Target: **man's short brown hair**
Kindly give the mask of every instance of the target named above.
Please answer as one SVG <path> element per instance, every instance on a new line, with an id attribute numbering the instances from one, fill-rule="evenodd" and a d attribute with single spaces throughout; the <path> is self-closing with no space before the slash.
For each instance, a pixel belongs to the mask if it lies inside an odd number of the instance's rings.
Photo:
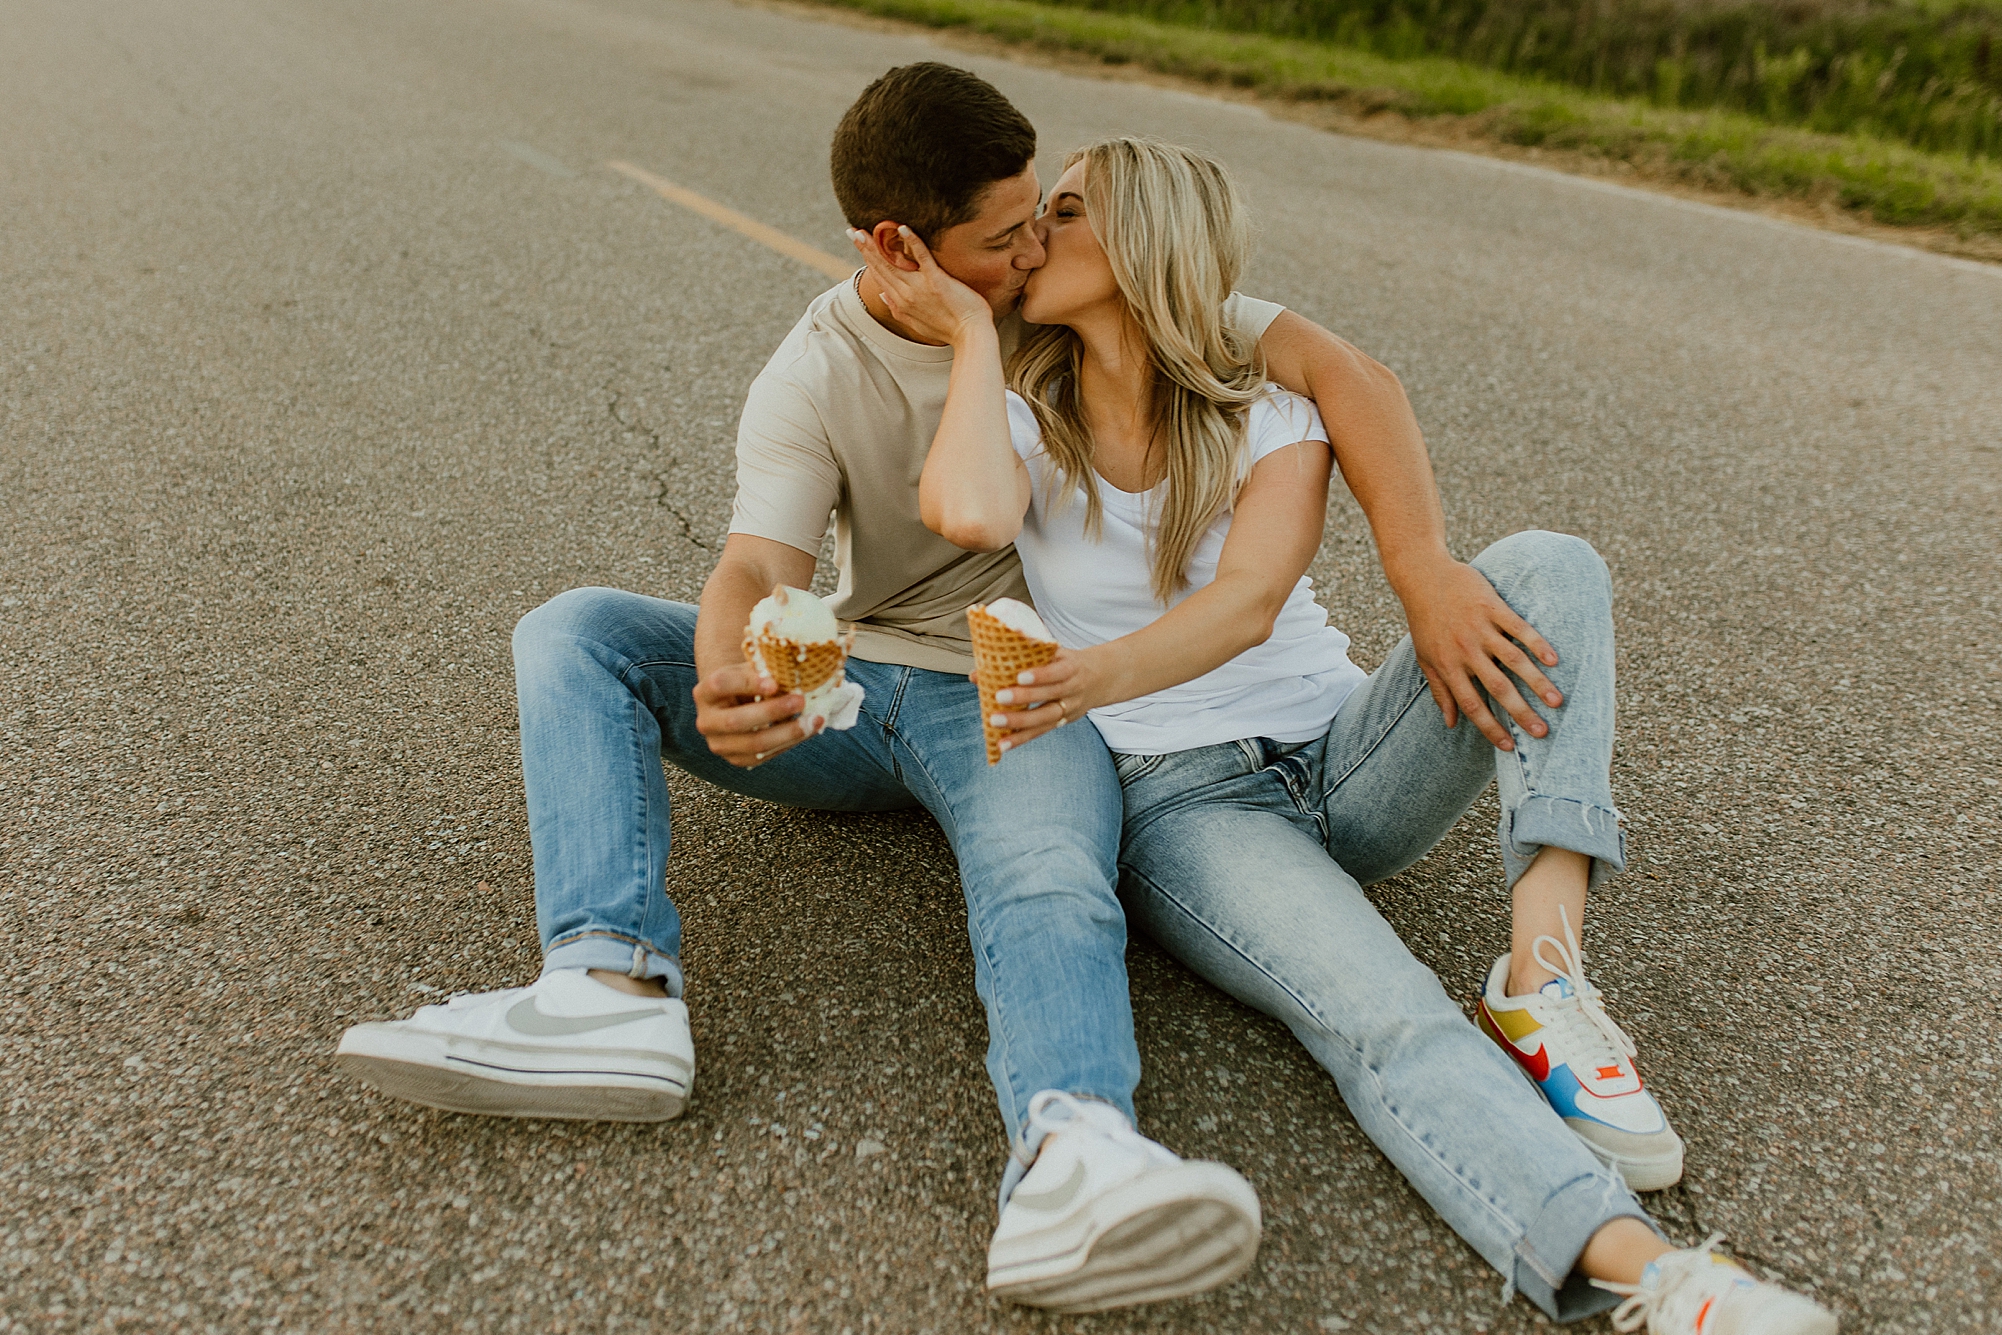
<path id="1" fill-rule="evenodd" d="M 1033 126 L 997 89 L 971 72 L 940 63 L 924 62 L 891 69 L 868 87 L 845 114 L 832 139 L 831 170 L 836 197 L 850 225 L 868 231 L 887 219 L 908 226 L 929 244 L 943 232 L 976 216 L 981 196 L 993 183 L 1017 176 L 1034 160 L 1036 141 Z"/>

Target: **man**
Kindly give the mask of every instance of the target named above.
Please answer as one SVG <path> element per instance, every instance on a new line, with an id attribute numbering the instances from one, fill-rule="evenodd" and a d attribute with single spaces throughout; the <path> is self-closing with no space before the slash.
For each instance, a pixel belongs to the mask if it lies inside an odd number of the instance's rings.
<path id="1" fill-rule="evenodd" d="M 696 608 L 608 589 L 571 590 L 524 617 L 513 640 L 544 973 L 531 987 L 455 999 L 399 1023 L 357 1025 L 343 1037 L 338 1058 L 351 1073 L 398 1097 L 455 1110 L 514 1116 L 657 1120 L 680 1114 L 695 1064 L 682 995 L 679 919 L 662 886 L 668 858 L 668 795 L 659 757 L 733 792 L 826 811 L 924 807 L 940 821 L 958 860 L 990 1043 L 987 1064 L 1013 1148 L 1001 1185 L 1002 1214 L 989 1255 L 989 1288 L 1020 1303 L 1086 1311 L 1200 1292 L 1243 1272 L 1258 1246 L 1258 1200 L 1240 1176 L 1220 1164 L 1185 1162 L 1133 1130 L 1132 1093 L 1139 1075 L 1124 962 L 1125 922 L 1115 892 L 1121 791 L 1095 728 L 1069 728 L 991 768 L 985 762 L 964 612 L 969 603 L 1028 597 L 1014 552 L 966 553 L 924 528 L 916 485 L 946 394 L 952 351 L 898 324 L 873 276 L 860 272 L 815 300 L 752 387 L 738 435 L 738 491 L 729 538 Z M 1032 126 L 993 88 L 964 70 L 926 63 L 892 70 L 863 93 L 835 132 L 831 171 L 844 214 L 896 263 L 911 264 L 898 230 L 908 225 L 943 267 L 1011 318 L 1023 282 L 1042 261 Z M 1272 304 L 1233 298 L 1228 318 L 1260 343 L 1272 378 L 1320 401 L 1346 478 L 1369 517 L 1442 709 L 1460 708 L 1499 744 L 1506 736 L 1480 690 L 1507 642 L 1508 609 L 1482 577 L 1450 558 L 1423 445 L 1395 377 L 1339 339 Z M 860 722 L 834 733 L 745 661 L 740 641 L 753 606 L 778 586 L 806 587 L 831 513 L 837 530 L 835 614 L 855 626 L 848 676 L 866 690 Z"/>

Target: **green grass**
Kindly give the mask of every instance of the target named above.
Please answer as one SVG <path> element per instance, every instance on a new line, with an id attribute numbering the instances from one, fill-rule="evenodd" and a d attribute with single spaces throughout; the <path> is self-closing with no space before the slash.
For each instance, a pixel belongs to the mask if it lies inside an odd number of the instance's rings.
<path id="1" fill-rule="evenodd" d="M 1394 58 L 1324 42 L 1165 24 L 1140 17 L 1022 0 L 821 0 L 844 7 L 941 28 L 961 28 L 1001 39 L 1300 100 L 1325 100 L 1362 115 L 1387 110 L 1419 120 L 1451 117 L 1482 137 L 1512 144 L 1578 151 L 1633 163 L 1674 179 L 1765 195 L 1836 201 L 1846 209 L 1884 223 L 1949 227 L 1962 236 L 2002 237 L 2002 164 L 1992 159 L 1931 152 L 1868 135 L 1821 133 L 1726 111 L 1688 111 L 1600 97 L 1557 83 L 1514 75 L 1443 57 Z"/>
<path id="2" fill-rule="evenodd" d="M 1644 101 L 1660 107 L 1738 111 L 1769 121 L 1832 133 L 1866 133 L 1926 150 L 2002 159 L 2002 9 L 1991 0 L 1048 0 L 1068 7 L 1128 14 L 1170 24 L 1323 41 L 1398 59 L 1431 55 L 1557 83 L 1599 96 Z"/>

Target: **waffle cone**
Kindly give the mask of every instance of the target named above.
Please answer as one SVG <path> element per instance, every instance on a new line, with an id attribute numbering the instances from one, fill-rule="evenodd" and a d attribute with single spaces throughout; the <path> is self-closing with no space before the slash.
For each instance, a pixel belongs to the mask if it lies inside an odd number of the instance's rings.
<path id="1" fill-rule="evenodd" d="M 988 764 L 999 763 L 1001 734 L 988 723 L 998 708 L 994 699 L 995 691 L 1017 684 L 1018 673 L 1047 664 L 1059 651 L 1058 644 L 1024 635 L 989 614 L 984 605 L 974 604 L 966 612 L 973 645 L 981 720 Z"/>
<path id="2" fill-rule="evenodd" d="M 781 694 L 806 693 L 842 676 L 849 645 L 847 640 L 837 640 L 803 643 L 761 632 L 757 636 L 745 635 L 744 648 L 747 659 L 762 663 L 765 670 L 777 683 Z"/>

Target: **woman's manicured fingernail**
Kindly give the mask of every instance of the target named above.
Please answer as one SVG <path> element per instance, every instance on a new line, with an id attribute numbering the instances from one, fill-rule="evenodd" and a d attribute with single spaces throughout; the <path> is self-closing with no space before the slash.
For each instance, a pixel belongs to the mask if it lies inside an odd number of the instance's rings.
<path id="1" fill-rule="evenodd" d="M 1007 725 L 1007 720 L 1004 714 L 997 713 L 989 717 L 989 722 L 991 727 L 1000 728 L 1005 728 Z"/>
<path id="2" fill-rule="evenodd" d="M 999 742 L 998 751 L 1004 753 L 1010 750 L 1013 744 L 1008 741 Z"/>
<path id="3" fill-rule="evenodd" d="M 1028 686 L 1034 684 L 1034 673 L 1027 671 L 1018 674 L 1018 684 Z"/>
<path id="4" fill-rule="evenodd" d="M 1012 704 L 1014 701 L 1012 692 L 1004 690 L 995 693 L 995 699 L 998 704 Z"/>

